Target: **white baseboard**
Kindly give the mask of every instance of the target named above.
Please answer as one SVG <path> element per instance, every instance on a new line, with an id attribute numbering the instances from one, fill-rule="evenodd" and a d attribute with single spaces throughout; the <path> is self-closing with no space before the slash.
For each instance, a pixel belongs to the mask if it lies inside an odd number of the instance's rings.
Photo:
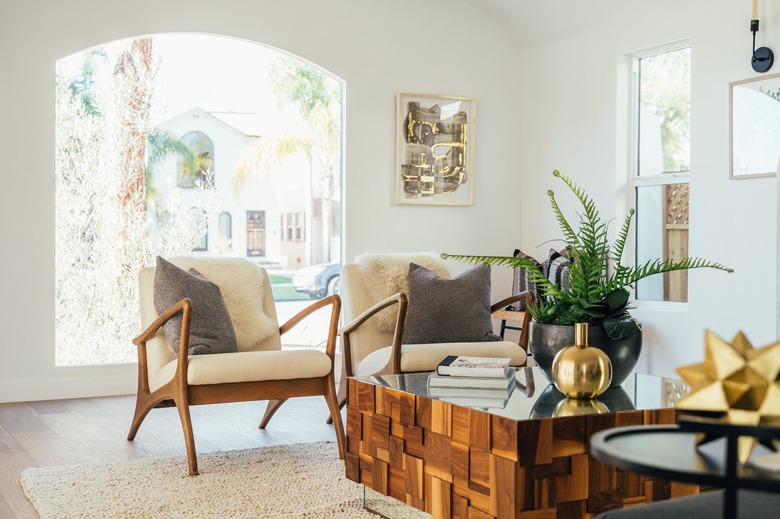
<path id="1" fill-rule="evenodd" d="M 0 381 L 0 402 L 14 402 L 84 398 L 104 396 L 135 394 L 137 390 L 137 375 L 135 371 L 130 374 L 110 375 L 83 377 L 68 377 L 28 379 L 22 380 Z"/>

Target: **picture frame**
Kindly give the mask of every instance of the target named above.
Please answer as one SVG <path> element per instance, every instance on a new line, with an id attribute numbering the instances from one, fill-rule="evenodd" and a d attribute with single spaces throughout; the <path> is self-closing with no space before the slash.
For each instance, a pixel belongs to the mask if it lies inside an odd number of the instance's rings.
<path id="1" fill-rule="evenodd" d="M 730 160 L 729 179 L 740 179 L 775 176 L 780 158 L 780 73 L 732 82 L 729 86 L 729 138 Z"/>
<path id="2" fill-rule="evenodd" d="M 396 204 L 467 206 L 473 205 L 474 171 L 474 145 L 476 114 L 476 102 L 474 98 L 423 94 L 399 93 L 397 101 L 397 120 L 396 137 L 397 149 L 396 172 Z"/>

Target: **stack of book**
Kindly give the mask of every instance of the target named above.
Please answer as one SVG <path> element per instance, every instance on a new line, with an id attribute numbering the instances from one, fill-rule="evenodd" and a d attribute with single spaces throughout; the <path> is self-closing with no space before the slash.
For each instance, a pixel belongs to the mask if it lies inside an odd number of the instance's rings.
<path id="1" fill-rule="evenodd" d="M 458 356 L 447 356 L 437 367 L 436 371 L 429 376 L 428 383 L 428 390 L 429 396 L 454 404 L 471 407 L 494 408 L 504 408 L 515 386 L 515 369 L 509 366 L 510 358 L 497 358 Z"/>

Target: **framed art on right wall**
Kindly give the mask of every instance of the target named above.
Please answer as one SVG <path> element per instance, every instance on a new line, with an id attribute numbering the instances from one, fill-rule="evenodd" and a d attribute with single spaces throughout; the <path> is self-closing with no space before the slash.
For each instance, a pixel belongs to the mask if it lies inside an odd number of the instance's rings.
<path id="1" fill-rule="evenodd" d="M 730 83 L 730 178 L 735 179 L 775 176 L 780 157 L 780 73 Z"/>
<path id="2" fill-rule="evenodd" d="M 473 204 L 473 150 L 475 114 L 475 102 L 474 98 L 401 93 L 398 97 L 398 107 L 396 132 L 397 150 L 396 179 L 396 204 L 469 206 Z"/>

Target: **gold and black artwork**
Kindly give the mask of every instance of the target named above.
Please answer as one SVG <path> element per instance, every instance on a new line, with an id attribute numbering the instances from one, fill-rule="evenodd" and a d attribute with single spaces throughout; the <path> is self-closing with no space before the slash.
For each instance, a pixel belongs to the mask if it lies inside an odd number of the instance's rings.
<path id="1" fill-rule="evenodd" d="M 473 188 L 472 151 L 475 100 L 467 98 L 431 96 L 408 94 L 399 94 L 398 154 L 398 174 L 397 203 L 437 205 L 471 205 Z"/>

